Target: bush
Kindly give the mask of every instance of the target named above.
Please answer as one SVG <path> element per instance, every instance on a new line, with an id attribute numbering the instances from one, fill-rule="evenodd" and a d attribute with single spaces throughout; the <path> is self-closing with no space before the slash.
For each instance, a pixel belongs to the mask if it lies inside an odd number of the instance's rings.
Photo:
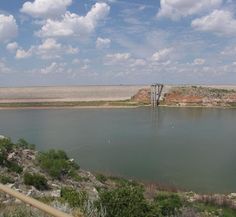
<path id="1" fill-rule="evenodd" d="M 53 178 L 60 179 L 65 175 L 74 174 L 74 170 L 79 169 L 79 167 L 78 165 L 74 163 L 69 161 L 69 159 L 64 151 L 58 150 L 59 151 L 53 150 L 49 150 L 48 152 L 44 153 L 40 153 L 38 158 L 40 166 L 43 169 L 50 174 Z"/>
<path id="2" fill-rule="evenodd" d="M 39 174 L 35 174 L 25 173 L 24 176 L 24 184 L 27 185 L 31 185 L 35 187 L 36 189 L 41 190 L 47 190 L 48 188 L 47 179 L 43 176 Z"/>
<path id="3" fill-rule="evenodd" d="M 178 212 L 179 212 L 179 210 L 183 205 L 183 203 L 179 195 L 175 193 L 161 192 L 154 198 L 154 206 L 156 206 L 158 207 L 160 211 L 163 216 L 168 216 L 173 215 Z"/>
<path id="4" fill-rule="evenodd" d="M 86 192 L 83 191 L 79 192 L 72 188 L 66 187 L 65 187 L 61 189 L 61 197 L 72 207 L 83 207 L 83 206 L 85 202 L 88 198 Z"/>
<path id="5" fill-rule="evenodd" d="M 7 161 L 6 163 L 6 167 L 7 167 L 9 171 L 18 173 L 18 174 L 22 173 L 23 169 L 22 167 L 15 162 L 11 161 Z"/>
<path id="6" fill-rule="evenodd" d="M 149 210 L 149 208 L 143 194 L 143 189 L 139 187 L 129 186 L 128 185 L 113 190 L 100 192 L 100 204 L 106 209 L 107 213 L 107 217 L 144 217 L 148 216 Z"/>
<path id="7" fill-rule="evenodd" d="M 102 183 L 105 183 L 107 181 L 107 177 L 102 174 L 97 174 L 96 177 L 96 179 Z"/>
<path id="8" fill-rule="evenodd" d="M 10 139 L 6 138 L 2 139 L 0 141 L 0 165 L 5 165 L 5 162 L 6 164 L 8 154 L 12 151 L 14 145 L 11 141 Z"/>
<path id="9" fill-rule="evenodd" d="M 2 175 L 1 177 L 0 175 L 0 183 L 5 184 L 10 183 L 14 183 L 14 179 L 10 178 L 12 177 Z"/>
<path id="10" fill-rule="evenodd" d="M 21 138 L 21 139 L 18 140 L 16 146 L 24 149 L 28 149 L 35 150 L 35 145 L 33 144 L 28 143 L 27 141 Z"/>

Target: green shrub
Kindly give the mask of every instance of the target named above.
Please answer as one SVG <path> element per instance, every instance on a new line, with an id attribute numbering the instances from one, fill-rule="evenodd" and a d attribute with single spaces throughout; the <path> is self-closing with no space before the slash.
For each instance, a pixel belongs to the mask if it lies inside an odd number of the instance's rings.
<path id="1" fill-rule="evenodd" d="M 100 192 L 100 204 L 106 209 L 107 213 L 107 217 L 145 217 L 147 216 L 149 212 L 149 208 L 143 194 L 143 189 L 139 187 L 136 187 L 127 185 L 119 188 L 108 191 L 104 190 L 105 191 Z"/>
<path id="2" fill-rule="evenodd" d="M 168 216 L 176 214 L 183 205 L 183 203 L 179 195 L 175 193 L 161 192 L 154 198 L 154 206 L 159 208 L 162 215 L 164 216 Z"/>
<path id="3" fill-rule="evenodd" d="M 58 150 L 59 151 L 53 150 L 49 150 L 49 151 L 44 153 L 40 153 L 38 158 L 40 166 L 43 169 L 50 174 L 53 178 L 60 179 L 64 176 L 66 175 L 73 174 L 73 171 L 80 168 L 79 167 L 78 165 L 74 163 L 69 161 L 69 159 L 64 151 Z"/>
<path id="4" fill-rule="evenodd" d="M 14 179 L 10 178 L 12 177 L 1 175 L 0 178 L 0 183 L 5 184 L 10 183 L 14 183 Z"/>
<path id="5" fill-rule="evenodd" d="M 10 139 L 6 138 L 2 139 L 0 141 L 0 165 L 5 165 L 5 162 L 6 164 L 8 154 L 12 151 L 14 145 L 11 141 Z"/>
<path id="6" fill-rule="evenodd" d="M 107 181 L 107 177 L 102 174 L 97 174 L 96 176 L 97 180 L 101 182 L 101 183 L 105 183 Z"/>
<path id="7" fill-rule="evenodd" d="M 21 139 L 18 140 L 16 146 L 24 149 L 28 149 L 35 150 L 35 145 L 33 144 L 28 143 L 27 141 L 21 138 Z"/>
<path id="8" fill-rule="evenodd" d="M 24 176 L 24 184 L 29 185 L 31 185 L 35 187 L 36 189 L 41 190 L 47 190 L 48 188 L 47 179 L 43 176 L 39 174 L 37 174 L 25 173 Z"/>
<path id="9" fill-rule="evenodd" d="M 120 177 L 113 176 L 109 176 L 108 179 L 110 179 L 110 180 L 115 182 L 117 185 L 123 187 L 121 186 L 125 186 L 129 185 L 135 187 L 142 187 L 142 185 L 136 181 L 134 180 L 130 180 Z"/>
<path id="10" fill-rule="evenodd" d="M 11 161 L 7 161 L 6 163 L 6 167 L 7 167 L 9 171 L 18 173 L 18 174 L 22 173 L 23 169 L 22 167 L 15 162 Z"/>
<path id="11" fill-rule="evenodd" d="M 61 189 L 61 197 L 72 207 L 83 207 L 83 206 L 85 202 L 88 198 L 86 192 L 83 191 L 79 192 L 72 188 L 66 187 L 65 187 Z"/>

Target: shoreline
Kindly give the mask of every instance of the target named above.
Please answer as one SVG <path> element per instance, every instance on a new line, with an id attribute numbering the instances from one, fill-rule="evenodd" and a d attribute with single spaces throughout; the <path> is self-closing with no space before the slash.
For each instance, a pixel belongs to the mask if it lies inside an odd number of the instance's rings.
<path id="1" fill-rule="evenodd" d="M 7 106 L 1 106 L 1 103 L 0 106 L 0 110 L 33 110 L 62 109 L 125 109 L 129 108 L 132 109 L 136 108 L 147 107 L 152 108 L 151 104 L 133 104 L 124 103 L 124 105 L 112 105 L 112 103 L 123 103 L 119 101 L 108 102 L 104 102 L 104 104 L 98 105 L 89 105 L 90 103 L 93 104 L 97 102 L 98 101 L 90 101 L 92 102 L 87 102 L 88 105 L 50 105 L 50 103 L 47 105 L 41 105 L 43 106 L 37 105 L 32 105 L 28 106 L 22 105 L 24 106 L 7 103 Z M 161 107 L 162 108 L 190 108 L 209 109 L 236 109 L 236 106 L 214 106 L 194 105 L 167 105 L 161 104 L 163 105 L 159 105 L 155 108 Z M 66 102 L 61 102 L 64 103 L 68 103 Z M 80 103 L 82 102 L 77 102 Z"/>
<path id="2" fill-rule="evenodd" d="M 45 106 L 39 107 L 41 106 L 25 107 L 1 107 L 0 105 L 0 111 L 3 110 L 45 110 L 62 109 L 62 110 L 66 109 L 70 110 L 69 109 L 73 110 L 78 109 L 121 109 L 125 108 L 124 109 L 144 107 L 145 106 Z"/>

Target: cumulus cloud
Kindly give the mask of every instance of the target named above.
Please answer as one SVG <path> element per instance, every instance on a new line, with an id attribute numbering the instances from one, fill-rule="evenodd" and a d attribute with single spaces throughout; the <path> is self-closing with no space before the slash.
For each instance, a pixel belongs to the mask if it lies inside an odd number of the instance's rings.
<path id="1" fill-rule="evenodd" d="M 45 75 L 53 73 L 60 73 L 64 72 L 65 68 L 65 63 L 60 63 L 52 62 L 52 63 L 44 68 L 40 69 L 40 74 L 44 74 Z"/>
<path id="2" fill-rule="evenodd" d="M 11 42 L 13 43 L 8 43 L 6 47 L 6 49 L 10 52 L 15 52 L 16 51 L 18 47 L 18 43 L 16 42 Z"/>
<path id="3" fill-rule="evenodd" d="M 98 37 L 96 41 L 96 47 L 99 49 L 105 48 L 109 48 L 111 43 L 111 40 L 108 38 L 102 38 Z"/>
<path id="4" fill-rule="evenodd" d="M 226 47 L 221 53 L 221 55 L 232 56 L 236 55 L 236 46 L 229 46 L 231 47 Z"/>
<path id="5" fill-rule="evenodd" d="M 131 58 L 131 54 L 129 53 L 115 53 L 113 54 L 107 54 L 106 57 L 105 65 L 115 64 L 119 63 L 123 63 L 127 61 Z"/>
<path id="6" fill-rule="evenodd" d="M 19 48 L 18 50 L 17 48 L 16 55 L 16 59 L 23 59 L 31 57 L 33 53 L 33 48 L 28 49 L 30 50 L 25 50 L 21 48 Z"/>
<path id="7" fill-rule="evenodd" d="M 57 42 L 56 40 L 52 38 L 47 38 L 49 39 L 44 40 L 42 44 L 36 47 L 36 49 L 35 53 L 43 59 L 47 59 L 60 58 L 62 55 L 67 54 L 77 54 L 79 51 L 79 49 L 70 45 L 62 45 L 62 44 Z"/>
<path id="8" fill-rule="evenodd" d="M 11 15 L 6 15 L 0 14 L 0 42 L 5 42 L 12 38 L 16 37 L 18 30 L 18 26 L 17 26 L 15 18 Z"/>
<path id="9" fill-rule="evenodd" d="M 205 64 L 205 59 L 200 58 L 196 58 L 195 60 L 194 58 L 193 65 L 201 65 Z"/>
<path id="10" fill-rule="evenodd" d="M 146 60 L 142 59 L 133 59 L 131 62 L 130 66 L 133 67 L 146 66 L 147 63 Z"/>
<path id="11" fill-rule="evenodd" d="M 73 0 L 33 0 L 35 1 L 31 2 L 28 1 L 24 3 L 21 9 L 21 12 L 25 13 L 33 17 L 42 18 L 52 18 L 57 17 L 65 13 L 68 6 L 71 5 L 72 1 Z"/>
<path id="12" fill-rule="evenodd" d="M 173 48 L 165 48 L 156 52 L 152 55 L 151 60 L 157 62 L 161 62 L 165 61 L 169 59 L 171 52 L 172 54 Z"/>
<path id="13" fill-rule="evenodd" d="M 211 32 L 215 33 L 219 35 L 236 35 L 236 20 L 234 17 L 233 13 L 229 12 L 231 11 L 221 10 L 214 10 L 213 12 L 206 16 L 196 19 L 192 21 L 191 26 L 195 29 L 199 31 Z"/>
<path id="14" fill-rule="evenodd" d="M 11 72 L 11 69 L 8 67 L 6 65 L 5 61 L 4 61 L 0 59 L 0 74 L 7 73 Z"/>
<path id="15" fill-rule="evenodd" d="M 49 39 L 45 39 L 40 45 L 36 46 L 31 46 L 29 50 L 25 50 L 21 48 L 18 49 L 16 53 L 16 57 L 17 59 L 21 59 L 30 57 L 34 54 L 38 56 L 42 59 L 50 59 L 61 58 L 62 55 L 69 54 L 77 54 L 79 51 L 79 49 L 70 45 L 62 45 L 62 44 L 57 42 L 56 40 L 52 38 L 47 38 Z"/>
<path id="16" fill-rule="evenodd" d="M 38 33 L 39 36 L 44 37 L 53 37 L 74 36 L 79 36 L 81 37 L 86 36 L 90 33 L 94 31 L 100 21 L 104 19 L 108 14 L 110 10 L 110 6 L 108 4 L 104 3 L 96 3 L 91 9 L 85 16 L 80 16 L 74 13 L 72 13 L 68 11 L 63 15 L 61 20 L 59 20 L 47 19 L 46 23 L 42 26 L 41 30 Z"/>
<path id="17" fill-rule="evenodd" d="M 201 13 L 204 11 L 208 11 L 208 10 L 217 8 L 222 4 L 222 0 L 161 0 L 160 5 L 160 9 L 158 13 L 157 12 L 157 17 L 164 17 L 169 18 L 175 21 L 180 19 L 180 18 L 189 16 Z"/>

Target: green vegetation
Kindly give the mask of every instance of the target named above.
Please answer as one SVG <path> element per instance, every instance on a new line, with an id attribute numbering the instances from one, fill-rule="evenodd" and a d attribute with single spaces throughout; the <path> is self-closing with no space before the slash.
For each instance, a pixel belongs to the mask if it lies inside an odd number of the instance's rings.
<path id="1" fill-rule="evenodd" d="M 142 188 L 130 186 L 123 186 L 123 187 L 112 190 L 105 190 L 101 191 L 100 196 L 100 201 L 99 201 L 106 210 L 107 212 L 107 217 L 138 217 L 136 216 L 142 217 L 146 217 L 149 210 L 148 211 L 149 208 L 147 203 L 144 197 Z"/>
<path id="2" fill-rule="evenodd" d="M 19 164 L 13 161 L 6 161 L 6 162 L 5 166 L 9 168 L 7 169 L 11 172 L 15 172 L 19 174 L 22 173 L 23 170 L 22 166 L 18 165 Z"/>
<path id="3" fill-rule="evenodd" d="M 24 149 L 28 149 L 35 150 L 35 145 L 27 142 L 27 141 L 21 138 L 22 139 L 20 139 L 17 141 L 16 146 Z"/>
<path id="4" fill-rule="evenodd" d="M 40 153 L 38 159 L 40 167 L 43 169 L 50 175 L 54 178 L 56 179 L 60 179 L 66 176 L 74 177 L 76 173 L 75 171 L 79 169 L 79 166 L 75 163 L 70 161 L 68 157 L 64 151 L 60 150 L 56 151 L 57 150 L 48 150 L 50 151 L 44 153 Z"/>
<path id="5" fill-rule="evenodd" d="M 5 209 L 1 210 L 0 209 L 1 217 L 35 217 L 46 216 L 41 212 L 39 211 L 29 207 L 27 207 L 24 205 L 18 205 L 14 206 L 7 206 Z"/>
<path id="6" fill-rule="evenodd" d="M 12 151 L 13 147 L 14 144 L 12 143 L 10 139 L 6 138 L 2 139 L 0 141 L 0 165 L 1 165 L 5 166 L 7 162 L 7 158 L 9 153 Z"/>
<path id="7" fill-rule="evenodd" d="M 175 214 L 179 212 L 180 208 L 184 206 L 183 202 L 178 194 L 165 192 L 160 192 L 162 193 L 158 193 L 158 194 L 154 199 L 155 208 L 156 207 L 158 207 L 160 211 L 161 215 L 166 216 L 170 216 Z"/>
<path id="8" fill-rule="evenodd" d="M 47 180 L 43 175 L 37 174 L 25 173 L 24 176 L 24 184 L 27 185 L 31 185 L 35 187 L 36 189 L 41 190 L 47 190 L 48 188 Z"/>
<path id="9" fill-rule="evenodd" d="M 4 108 L 15 107 L 38 107 L 66 107 L 89 106 L 134 106 L 145 105 L 145 103 L 143 104 L 135 102 L 133 102 L 129 100 L 121 100 L 119 101 L 88 101 L 62 102 L 35 102 L 17 103 L 0 103 L 0 107 Z"/>
<path id="10" fill-rule="evenodd" d="M 88 200 L 88 196 L 87 196 L 86 192 L 82 191 L 75 191 L 77 190 L 69 187 L 65 187 L 61 189 L 61 195 L 62 199 L 66 201 L 70 206 L 74 208 L 77 207 L 83 207 L 84 203 Z"/>
<path id="11" fill-rule="evenodd" d="M 12 152 L 14 147 L 16 146 L 10 139 L 6 138 L 0 140 L 0 166 L 4 166 L 8 168 L 8 170 L 12 172 L 21 173 L 23 170 L 23 168 L 15 162 L 10 160 L 8 160 L 8 155 Z"/>
<path id="12" fill-rule="evenodd" d="M 22 178 L 25 185 L 30 185 L 41 191 L 49 189 L 50 190 L 54 189 L 53 186 L 49 186 L 50 182 L 47 182 L 48 174 L 54 178 L 59 180 L 55 184 L 65 186 L 61 188 L 61 195 L 49 194 L 43 197 L 39 193 L 36 198 L 50 205 L 55 202 L 63 205 L 67 204 L 68 209 L 81 212 L 86 217 L 90 216 L 95 217 L 163 217 L 167 216 L 176 217 L 197 217 L 201 216 L 218 217 L 232 217 L 236 216 L 236 212 L 233 208 L 232 200 L 225 196 L 215 198 L 213 195 L 198 197 L 198 202 L 187 202 L 187 198 L 193 196 L 193 192 L 188 194 L 167 192 L 170 189 L 161 191 L 155 187 L 150 195 L 149 189 L 144 185 L 134 181 L 116 177 L 111 177 L 100 174 L 96 174 L 96 179 L 102 183 L 94 182 L 94 177 L 90 175 L 86 176 L 82 171 L 78 171 L 79 166 L 71 160 L 68 157 L 64 151 L 49 150 L 43 153 L 38 153 L 37 161 L 33 161 L 27 169 L 28 172 L 31 168 L 33 171 L 16 176 L 15 172 L 23 172 L 22 169 L 16 162 L 23 162 L 22 165 L 28 165 L 29 161 L 18 160 L 22 153 L 28 153 L 28 151 L 23 152 L 23 148 L 28 149 L 33 146 L 22 139 L 15 144 L 9 139 L 2 139 L 0 142 L 0 168 L 7 167 L 0 176 L 0 182 L 4 184 L 16 182 L 22 184 Z M 11 211 L 2 212 L 2 208 L 10 207 L 0 203 L 0 213 L 2 216 L 11 217 L 31 216 L 28 211 L 19 206 Z M 14 172 L 7 175 L 3 173 L 8 170 Z M 41 169 L 40 174 L 32 172 L 39 170 L 39 165 Z M 98 192 L 93 192 L 93 188 L 97 188 Z M 82 181 L 87 183 L 77 183 Z M 31 153 L 37 154 L 36 151 Z M 70 186 L 80 186 L 78 187 L 72 187 Z"/>
<path id="13" fill-rule="evenodd" d="M 226 207 L 222 207 L 205 203 L 195 203 L 193 206 L 198 212 L 206 216 L 210 216 L 215 217 L 215 216 L 224 217 L 235 217 L 236 215 L 236 210 L 231 209 Z"/>
<path id="14" fill-rule="evenodd" d="M 1 175 L 0 176 L 0 183 L 4 184 L 13 183 L 14 183 L 14 179 L 9 176 Z"/>
<path id="15" fill-rule="evenodd" d="M 126 185 L 122 185 L 124 186 L 111 190 L 102 190 L 100 193 L 100 201 L 101 205 L 106 208 L 107 213 L 107 217 L 156 217 L 176 215 L 180 213 L 180 208 L 184 206 L 184 204 L 181 199 L 177 194 L 173 193 L 160 193 L 155 197 L 153 201 L 148 201 L 144 196 L 144 189 L 139 186 Z"/>
<path id="16" fill-rule="evenodd" d="M 128 185 L 136 187 L 140 186 L 139 187 L 143 186 L 141 184 L 133 180 L 129 180 L 121 177 L 110 176 L 106 178 L 108 178 L 108 179 L 114 182 L 119 186 L 123 186 Z"/>
<path id="17" fill-rule="evenodd" d="M 97 174 L 96 177 L 97 180 L 103 183 L 105 183 L 107 181 L 107 177 L 105 175 L 101 174 Z"/>

